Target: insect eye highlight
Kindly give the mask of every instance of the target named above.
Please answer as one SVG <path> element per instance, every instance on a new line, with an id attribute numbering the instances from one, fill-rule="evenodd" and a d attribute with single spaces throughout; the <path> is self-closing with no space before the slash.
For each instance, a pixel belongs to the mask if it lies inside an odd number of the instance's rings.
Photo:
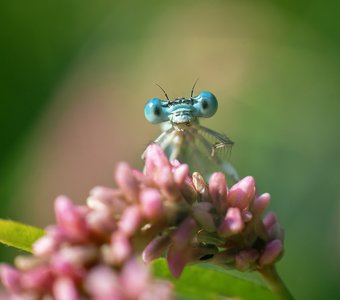
<path id="1" fill-rule="evenodd" d="M 218 107 L 218 103 L 216 97 L 210 92 L 205 91 L 200 93 L 197 97 L 197 103 L 195 106 L 199 113 L 199 116 L 202 117 L 208 118 L 212 116 L 216 113 Z"/>
<path id="2" fill-rule="evenodd" d="M 148 100 L 144 108 L 144 113 L 145 117 L 149 122 L 154 124 L 163 122 L 167 120 L 167 117 L 163 110 L 162 103 L 161 99 L 155 98 L 151 98 L 153 99 Z"/>

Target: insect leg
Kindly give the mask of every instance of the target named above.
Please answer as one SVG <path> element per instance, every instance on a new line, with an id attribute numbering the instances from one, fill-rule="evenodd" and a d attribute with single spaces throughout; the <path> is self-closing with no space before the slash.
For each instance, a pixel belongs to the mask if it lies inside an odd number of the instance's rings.
<path id="1" fill-rule="evenodd" d="M 167 155 L 170 161 L 173 160 L 177 159 L 180 153 L 183 139 L 182 139 L 181 135 L 178 131 L 173 128 L 171 128 L 161 134 L 154 142 L 155 143 L 159 145 Z"/>
<path id="2" fill-rule="evenodd" d="M 166 148 L 170 141 L 168 142 L 167 142 L 169 135 L 169 133 L 174 129 L 172 128 L 169 129 L 161 133 L 156 139 L 153 143 L 160 145 L 160 147 L 164 150 Z M 145 159 L 146 149 L 145 149 L 141 157 L 143 160 Z"/>
<path id="3" fill-rule="evenodd" d="M 232 140 L 231 140 L 225 135 L 219 133 L 203 126 L 199 126 L 199 130 L 200 129 L 204 132 L 216 138 L 219 142 L 217 142 L 212 146 L 210 155 L 214 158 L 216 150 L 221 149 L 225 149 L 230 150 L 234 143 Z"/>

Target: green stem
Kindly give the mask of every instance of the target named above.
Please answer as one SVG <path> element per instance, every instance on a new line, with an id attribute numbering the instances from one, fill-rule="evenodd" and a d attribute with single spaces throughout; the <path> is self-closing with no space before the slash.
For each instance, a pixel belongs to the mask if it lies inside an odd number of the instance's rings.
<path id="1" fill-rule="evenodd" d="M 292 295 L 280 277 L 275 267 L 276 266 L 270 266 L 263 268 L 258 270 L 258 271 L 269 285 L 270 285 L 273 291 L 278 295 L 281 300 L 294 300 L 293 296 Z"/>

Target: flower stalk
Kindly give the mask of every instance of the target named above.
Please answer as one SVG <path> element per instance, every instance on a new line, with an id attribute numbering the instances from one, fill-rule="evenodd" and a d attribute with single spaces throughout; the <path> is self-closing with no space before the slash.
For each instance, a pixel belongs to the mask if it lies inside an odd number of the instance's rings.
<path id="1" fill-rule="evenodd" d="M 270 265 L 258 270 L 258 271 L 262 276 L 266 282 L 270 285 L 271 289 L 279 296 L 279 299 L 284 300 L 294 300 L 294 298 L 279 275 L 274 265 Z"/>

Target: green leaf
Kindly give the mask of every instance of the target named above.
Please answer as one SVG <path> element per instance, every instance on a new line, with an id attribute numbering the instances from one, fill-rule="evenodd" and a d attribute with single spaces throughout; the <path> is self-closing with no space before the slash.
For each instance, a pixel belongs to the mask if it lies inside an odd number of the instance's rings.
<path id="1" fill-rule="evenodd" d="M 278 299 L 277 297 L 256 274 L 250 273 L 243 273 L 235 271 L 226 270 L 215 266 L 206 264 L 190 266 L 186 267 L 179 279 L 175 279 L 170 273 L 165 260 L 163 259 L 159 259 L 152 263 L 152 268 L 155 276 L 167 279 L 173 283 L 175 287 L 175 291 L 179 299 L 193 300 L 194 299 L 210 300 L 215 299 L 232 299 L 257 300 L 271 300 Z"/>
<path id="2" fill-rule="evenodd" d="M 0 219 L 0 242 L 9 246 L 11 246 L 28 252 L 32 252 L 32 244 L 39 238 L 45 234 L 44 230 L 40 228 L 28 225 L 23 224 L 9 220 L 4 220 Z"/>

